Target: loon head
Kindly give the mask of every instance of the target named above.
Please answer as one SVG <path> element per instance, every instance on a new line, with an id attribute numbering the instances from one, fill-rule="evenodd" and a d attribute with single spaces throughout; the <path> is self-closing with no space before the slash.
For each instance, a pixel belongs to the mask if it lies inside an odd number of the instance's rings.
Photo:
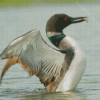
<path id="1" fill-rule="evenodd" d="M 72 17 L 71 17 L 65 14 L 57 14 L 53 15 L 47 22 L 46 27 L 46 33 L 49 32 L 62 32 L 64 28 L 68 26 L 73 23 L 77 23 L 85 21 L 87 22 L 87 21 L 86 17 L 74 17 L 76 18 Z"/>
<path id="2" fill-rule="evenodd" d="M 46 27 L 46 33 L 49 39 L 54 45 L 58 47 L 59 43 L 66 35 L 63 34 L 63 29 L 70 25 L 70 24 L 83 22 L 84 21 L 88 22 L 86 18 L 87 17 L 74 17 L 76 18 L 72 17 L 71 17 L 65 14 L 57 14 L 53 15 L 47 22 Z"/>

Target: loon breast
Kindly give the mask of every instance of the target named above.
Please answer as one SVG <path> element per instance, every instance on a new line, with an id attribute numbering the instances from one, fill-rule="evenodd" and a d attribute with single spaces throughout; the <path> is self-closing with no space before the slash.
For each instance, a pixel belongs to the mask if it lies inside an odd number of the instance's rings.
<path id="1" fill-rule="evenodd" d="M 86 64 L 86 60 L 85 56 L 78 43 L 72 38 L 68 36 L 67 36 L 63 39 L 62 39 L 59 45 L 59 49 L 64 50 L 71 47 L 72 48 L 74 49 L 74 56 L 68 70 L 63 78 L 60 83 L 57 89 L 55 90 L 58 91 L 66 91 L 75 90 L 79 82 L 82 77 L 83 74 L 85 70 Z"/>

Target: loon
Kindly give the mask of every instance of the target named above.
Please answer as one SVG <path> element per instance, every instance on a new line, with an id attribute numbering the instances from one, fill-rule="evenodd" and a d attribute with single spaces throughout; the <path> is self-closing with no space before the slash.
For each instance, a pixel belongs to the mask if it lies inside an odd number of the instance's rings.
<path id="1" fill-rule="evenodd" d="M 0 55 L 0 60 L 7 59 L 7 61 L 3 69 L 1 74 L 0 83 L 2 82 L 2 79 L 8 69 L 13 65 L 19 63 L 21 66 L 29 75 L 30 76 L 36 75 L 40 80 L 42 84 L 46 87 L 46 90 L 52 92 L 57 91 L 55 92 L 62 91 L 71 91 L 75 90 L 79 82 L 82 77 L 86 67 L 86 58 L 84 53 L 77 42 L 72 38 L 68 36 L 67 36 L 63 33 L 63 29 L 71 24 L 76 23 L 82 22 L 84 21 L 88 22 L 87 17 L 71 17 L 65 14 L 55 14 L 47 21 L 46 28 L 46 32 L 47 36 L 50 41 L 54 46 L 54 47 L 46 43 L 47 42 L 43 39 L 41 34 L 39 30 L 37 29 L 32 30 L 21 36 L 12 41 Z"/>

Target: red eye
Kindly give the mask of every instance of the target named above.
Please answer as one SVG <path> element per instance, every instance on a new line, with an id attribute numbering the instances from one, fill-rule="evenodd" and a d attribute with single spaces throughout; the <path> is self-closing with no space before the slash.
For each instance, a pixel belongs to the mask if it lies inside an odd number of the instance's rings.
<path id="1" fill-rule="evenodd" d="M 64 18 L 65 21 L 67 21 L 67 18 Z"/>

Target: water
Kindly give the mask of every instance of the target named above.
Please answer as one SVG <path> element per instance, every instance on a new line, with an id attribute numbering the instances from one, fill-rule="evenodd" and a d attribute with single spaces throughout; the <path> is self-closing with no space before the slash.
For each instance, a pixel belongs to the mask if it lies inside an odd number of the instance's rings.
<path id="1" fill-rule="evenodd" d="M 45 26 L 47 21 L 53 14 L 58 13 L 65 13 L 73 17 L 85 16 L 89 17 L 88 18 L 89 23 L 84 22 L 82 23 L 70 25 L 68 28 L 64 29 L 64 33 L 72 37 L 78 41 L 86 55 L 87 61 L 87 66 L 84 74 L 75 92 L 58 92 L 48 93 L 44 91 L 44 87 L 40 82 L 38 78 L 34 76 L 32 77 L 28 77 L 28 75 L 18 64 L 11 67 L 3 78 L 2 85 L 0 85 L 0 100 L 4 99 L 9 100 L 13 99 L 20 100 L 48 100 L 95 100 L 99 100 L 100 96 L 100 45 L 100 17 L 100 4 L 85 5 L 87 4 L 82 5 L 77 2 L 77 5 L 55 5 L 49 6 L 51 5 L 45 6 L 47 5 L 39 6 L 32 6 L 28 7 L 18 8 L 0 9 L 0 53 L 2 52 L 11 41 L 17 37 L 22 35 L 27 32 L 35 28 L 41 29 L 40 30 L 44 38 L 47 42 L 47 39 L 45 35 Z M 0 62 L 0 74 L 1 72 L 3 67 L 6 61 L 7 60 L 3 60 L 1 61 Z"/>

